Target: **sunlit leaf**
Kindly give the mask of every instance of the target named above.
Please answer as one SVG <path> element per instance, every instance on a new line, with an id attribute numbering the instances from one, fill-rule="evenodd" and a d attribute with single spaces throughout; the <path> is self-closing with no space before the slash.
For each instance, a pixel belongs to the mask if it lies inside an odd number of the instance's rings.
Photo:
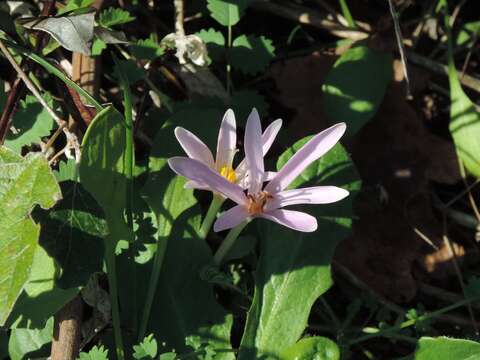
<path id="1" fill-rule="evenodd" d="M 229 55 L 232 67 L 237 69 L 246 74 L 256 74 L 263 71 L 268 67 L 269 63 L 275 56 L 275 49 L 271 40 L 263 36 L 257 37 L 253 35 L 245 36 L 247 35 L 241 35 L 234 40 Z"/>
<path id="2" fill-rule="evenodd" d="M 12 329 L 8 346 L 9 353 L 11 360 L 21 360 L 49 356 L 51 346 L 48 344 L 52 341 L 54 321 L 51 317 L 43 329 Z"/>
<path id="3" fill-rule="evenodd" d="M 392 75 L 392 58 L 389 54 L 370 49 L 365 46 L 357 46 L 348 50 L 337 60 L 327 76 L 322 88 L 323 94 L 323 103 L 325 114 L 334 122 L 345 122 L 347 126 L 347 134 L 352 135 L 359 131 L 376 113 L 383 99 L 387 87 L 391 81 Z"/>
<path id="4" fill-rule="evenodd" d="M 98 347 L 99 346 L 94 346 L 88 353 L 82 352 L 79 355 L 79 360 L 108 360 L 108 349 L 106 349 L 102 346 Z"/>
<path id="5" fill-rule="evenodd" d="M 153 336 L 153 334 L 151 334 L 144 338 L 144 339 L 140 344 L 133 347 L 134 350 L 133 357 L 138 360 L 148 360 L 153 359 L 157 356 L 158 347 L 157 342 Z"/>
<path id="6" fill-rule="evenodd" d="M 338 346 L 330 339 L 322 337 L 309 337 L 301 340 L 292 346 L 286 349 L 280 356 L 280 360 L 309 360 L 313 359 L 318 360 L 340 360 L 340 352 Z"/>
<path id="7" fill-rule="evenodd" d="M 137 42 L 130 45 L 129 48 L 134 56 L 138 59 L 154 60 L 164 54 L 164 50 L 157 42 L 150 38 L 146 38 L 148 39 L 138 40 Z"/>
<path id="8" fill-rule="evenodd" d="M 23 146 L 29 146 L 33 144 L 39 144 L 43 137 L 48 136 L 53 128 L 54 122 L 51 116 L 33 95 L 27 95 L 26 99 L 20 102 L 19 108 L 14 117 L 12 125 L 15 129 L 15 133 L 9 132 L 5 141 L 5 145 L 19 154 Z M 51 98 L 47 96 L 47 102 L 51 107 L 53 103 Z"/>
<path id="9" fill-rule="evenodd" d="M 272 222 L 264 220 L 255 220 L 261 231 L 260 249 L 261 253 L 256 273 L 254 298 L 247 317 L 247 321 L 239 353 L 239 360 L 258 358 L 266 354 L 278 356 L 286 348 L 294 345 L 304 332 L 312 305 L 332 284 L 330 268 L 334 249 L 339 242 L 350 234 L 353 214 L 352 205 L 355 192 L 359 190 L 360 182 L 355 167 L 343 147 L 338 143 L 332 150 L 311 165 L 292 183 L 291 187 L 301 187 L 323 185 L 332 185 L 339 186 L 350 191 L 350 196 L 338 203 L 305 207 L 305 211 L 315 216 L 318 222 L 317 232 L 309 233 L 295 232 Z M 309 138 L 304 138 L 296 143 L 279 158 L 276 168 L 280 169 L 286 162 Z"/>
<path id="10" fill-rule="evenodd" d="M 423 337 L 418 341 L 417 349 L 414 356 L 414 360 L 433 360 L 431 359 L 440 360 L 480 360 L 480 343 L 464 339 L 458 339 L 443 337 L 431 338 L 433 337 Z"/>
<path id="11" fill-rule="evenodd" d="M 135 17 L 131 16 L 129 12 L 123 9 L 110 7 L 100 13 L 99 20 L 99 24 L 104 27 L 109 27 L 122 24 L 128 23 L 134 21 Z"/>
<path id="12" fill-rule="evenodd" d="M 37 204 L 46 209 L 52 207 L 61 196 L 61 192 L 45 158 L 40 154 L 30 154 L 23 158 L 15 154 L 6 148 L 1 146 L 0 151 L 0 204 L 0 251 L 2 255 L 0 259 L 0 326 L 4 324 L 13 306 L 29 276 L 36 248 L 40 228 L 29 216 L 31 210 Z"/>
<path id="13" fill-rule="evenodd" d="M 463 163 L 466 169 L 476 177 L 480 177 L 480 112 L 476 106 L 465 93 L 462 88 L 459 80 L 458 75 L 453 63 L 449 63 L 449 72 L 450 92 L 451 103 L 450 110 L 450 120 L 449 129 L 454 141 L 458 156 Z"/>
<path id="14" fill-rule="evenodd" d="M 94 31 L 94 21 L 95 14 L 92 12 L 83 14 L 66 16 L 52 17 L 46 17 L 23 19 L 19 20 L 22 25 L 28 29 L 44 31 L 51 35 L 56 40 L 66 49 L 74 52 L 78 52 L 89 56 L 91 52 L 90 49 Z"/>
<path id="15" fill-rule="evenodd" d="M 232 26 L 238 23 L 238 22 L 243 15 L 246 8 L 248 7 L 250 0 L 207 0 L 207 7 L 210 12 L 211 16 L 219 23 L 224 26 Z"/>
<path id="16" fill-rule="evenodd" d="M 217 61 L 223 57 L 225 53 L 225 39 L 222 33 L 212 28 L 207 30 L 203 29 L 195 34 L 200 37 L 204 42 L 207 48 L 209 60 L 209 64 L 212 61 Z"/>

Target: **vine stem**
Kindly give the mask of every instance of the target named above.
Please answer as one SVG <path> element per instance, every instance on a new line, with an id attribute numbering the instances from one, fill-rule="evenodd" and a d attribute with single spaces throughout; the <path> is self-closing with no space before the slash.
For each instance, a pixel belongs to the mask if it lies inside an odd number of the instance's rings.
<path id="1" fill-rule="evenodd" d="M 242 231 L 249 221 L 248 220 L 241 223 L 229 231 L 226 237 L 220 246 L 217 250 L 214 256 L 214 260 L 215 264 L 220 265 L 225 256 L 231 248 Z"/>
<path id="2" fill-rule="evenodd" d="M 209 232 L 219 210 L 221 206 L 225 200 L 222 196 L 214 193 L 213 197 L 206 215 L 202 223 L 199 231 L 201 239 L 205 239 Z"/>

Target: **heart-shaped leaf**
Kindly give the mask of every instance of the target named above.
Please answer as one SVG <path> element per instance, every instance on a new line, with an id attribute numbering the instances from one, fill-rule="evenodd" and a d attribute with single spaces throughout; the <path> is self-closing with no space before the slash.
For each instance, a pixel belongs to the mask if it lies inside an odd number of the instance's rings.
<path id="1" fill-rule="evenodd" d="M 443 337 L 432 338 L 430 337 L 423 337 L 419 340 L 414 357 L 415 360 L 433 360 L 431 359 L 440 360 L 480 360 L 480 343 L 464 339 L 458 339 Z"/>

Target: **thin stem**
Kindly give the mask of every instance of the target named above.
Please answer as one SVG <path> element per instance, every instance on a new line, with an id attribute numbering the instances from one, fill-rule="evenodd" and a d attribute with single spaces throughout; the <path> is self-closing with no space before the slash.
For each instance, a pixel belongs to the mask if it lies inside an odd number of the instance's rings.
<path id="1" fill-rule="evenodd" d="M 17 63 L 5 45 L 3 40 L 0 38 L 0 49 L 9 62 L 15 70 L 26 86 L 32 93 L 39 102 L 46 110 L 54 120 L 64 133 L 67 139 L 67 145 L 75 150 L 75 157 L 77 164 L 80 160 L 80 147 L 78 139 L 74 134 L 70 132 L 66 126 L 66 121 L 60 118 L 44 99 L 35 85 Z"/>
<path id="2" fill-rule="evenodd" d="M 200 230 L 200 235 L 201 239 L 205 239 L 209 232 L 218 212 L 221 206 L 225 200 L 221 195 L 214 194 L 210 205 L 206 215 L 201 225 Z"/>
<path id="3" fill-rule="evenodd" d="M 118 70 L 117 73 L 119 77 L 120 85 L 124 94 L 124 114 L 126 127 L 125 128 L 126 143 L 125 148 L 124 169 L 127 182 L 126 195 L 126 217 L 128 227 L 133 231 L 133 171 L 135 160 L 133 133 L 133 110 L 130 87 L 128 79 L 121 70 L 118 60 L 114 55 L 114 60 Z M 134 263 L 135 251 L 132 246 L 129 246 L 130 267 L 131 273 L 133 305 L 133 309 L 136 309 L 137 299 L 136 295 L 137 291 L 136 280 L 136 271 L 134 267 Z M 133 310 L 133 327 L 136 328 L 137 324 L 137 312 Z"/>
<path id="4" fill-rule="evenodd" d="M 214 260 L 215 264 L 220 265 L 223 259 L 235 242 L 241 232 L 248 223 L 248 221 L 244 221 L 232 229 L 230 231 L 218 249 L 214 256 Z"/>
<path id="5" fill-rule="evenodd" d="M 410 82 L 408 72 L 407 65 L 407 61 L 405 49 L 403 42 L 403 39 L 401 31 L 398 17 L 398 13 L 397 13 L 392 0 L 388 0 L 390 10 L 394 26 L 396 36 L 397 44 L 399 51 L 405 79 L 406 87 L 406 96 L 408 100 L 412 98 Z"/>
<path id="6" fill-rule="evenodd" d="M 457 303 L 432 312 L 419 317 L 418 319 L 411 319 L 401 323 L 401 324 L 385 329 L 383 329 L 375 333 L 365 335 L 353 340 L 347 343 L 350 346 L 376 337 L 385 336 L 389 335 L 390 333 L 394 333 L 405 328 L 410 327 L 416 324 L 417 322 L 426 320 L 437 317 L 437 316 L 455 309 L 461 307 L 474 301 L 479 300 L 479 296 L 474 298 L 471 298 L 460 301 Z"/>
<path id="7" fill-rule="evenodd" d="M 356 25 L 354 20 L 352 16 L 347 3 L 346 0 L 339 0 L 341 9 L 344 17 L 345 18 L 347 22 L 349 27 L 354 28 L 356 28 Z"/>
<path id="8" fill-rule="evenodd" d="M 227 94 L 231 95 L 231 71 L 230 56 L 227 56 L 226 74 L 227 76 L 226 80 L 227 82 Z M 232 26 L 230 25 L 228 26 L 227 45 L 227 51 L 231 48 L 232 44 Z"/>
<path id="9" fill-rule="evenodd" d="M 116 270 L 115 247 L 115 241 L 109 235 L 106 239 L 106 260 L 107 274 L 109 285 L 110 298 L 112 311 L 112 318 L 116 351 L 117 357 L 118 360 L 124 360 L 124 349 L 122 336 L 120 324 L 120 318 L 118 294 L 117 283 Z"/>
<path id="10" fill-rule="evenodd" d="M 55 66 L 51 64 L 40 56 L 31 51 L 20 46 L 12 42 L 7 40 L 2 41 L 9 47 L 14 49 L 20 53 L 26 56 L 46 69 L 47 71 L 56 76 L 68 86 L 76 91 L 83 97 L 99 111 L 103 110 L 103 106 L 91 95 L 81 87 L 75 82 L 69 78 L 60 70 Z"/>

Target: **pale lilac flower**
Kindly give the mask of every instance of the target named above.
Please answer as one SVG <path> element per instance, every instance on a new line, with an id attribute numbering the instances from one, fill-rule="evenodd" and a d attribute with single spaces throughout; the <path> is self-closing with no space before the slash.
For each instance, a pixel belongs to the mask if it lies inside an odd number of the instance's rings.
<path id="1" fill-rule="evenodd" d="M 300 204 L 324 204 L 336 202 L 348 196 L 348 191 L 334 186 L 321 186 L 298 189 L 285 190 L 297 176 L 302 173 L 304 169 L 331 149 L 338 141 L 345 131 L 346 127 L 344 123 L 337 124 L 316 135 L 292 156 L 279 172 L 275 174 L 269 183 L 263 187 L 265 177 L 261 137 L 261 128 L 258 116 L 250 116 L 247 122 L 245 137 L 245 144 L 246 164 L 249 177 L 247 195 L 240 186 L 227 180 L 200 162 L 190 159 L 177 157 L 169 159 L 169 165 L 177 173 L 195 181 L 207 184 L 211 188 L 234 201 L 238 204 L 222 214 L 214 224 L 214 231 L 220 231 L 234 227 L 253 218 L 258 217 L 269 219 L 292 229 L 304 232 L 311 232 L 317 230 L 317 222 L 316 218 L 304 212 L 282 209 L 286 206 Z"/>
<path id="2" fill-rule="evenodd" d="M 233 169 L 233 162 L 234 156 L 237 150 L 236 145 L 237 140 L 236 133 L 236 123 L 234 113 L 230 108 L 225 113 L 222 120 L 218 136 L 216 158 L 214 161 L 212 153 L 209 149 L 199 138 L 189 131 L 181 127 L 175 128 L 175 135 L 180 144 L 189 157 L 199 161 L 231 182 L 237 183 L 245 189 L 248 185 L 248 174 L 245 161 L 241 162 L 236 169 Z M 278 119 L 271 124 L 264 132 L 261 139 L 263 155 L 267 153 L 271 146 L 282 125 L 282 121 Z M 194 188 L 215 191 L 209 185 L 200 181 L 190 180 L 184 185 L 188 188 Z M 258 112 L 254 109 L 249 117 L 255 116 L 258 118 Z M 266 173 L 267 179 L 273 173 Z"/>

